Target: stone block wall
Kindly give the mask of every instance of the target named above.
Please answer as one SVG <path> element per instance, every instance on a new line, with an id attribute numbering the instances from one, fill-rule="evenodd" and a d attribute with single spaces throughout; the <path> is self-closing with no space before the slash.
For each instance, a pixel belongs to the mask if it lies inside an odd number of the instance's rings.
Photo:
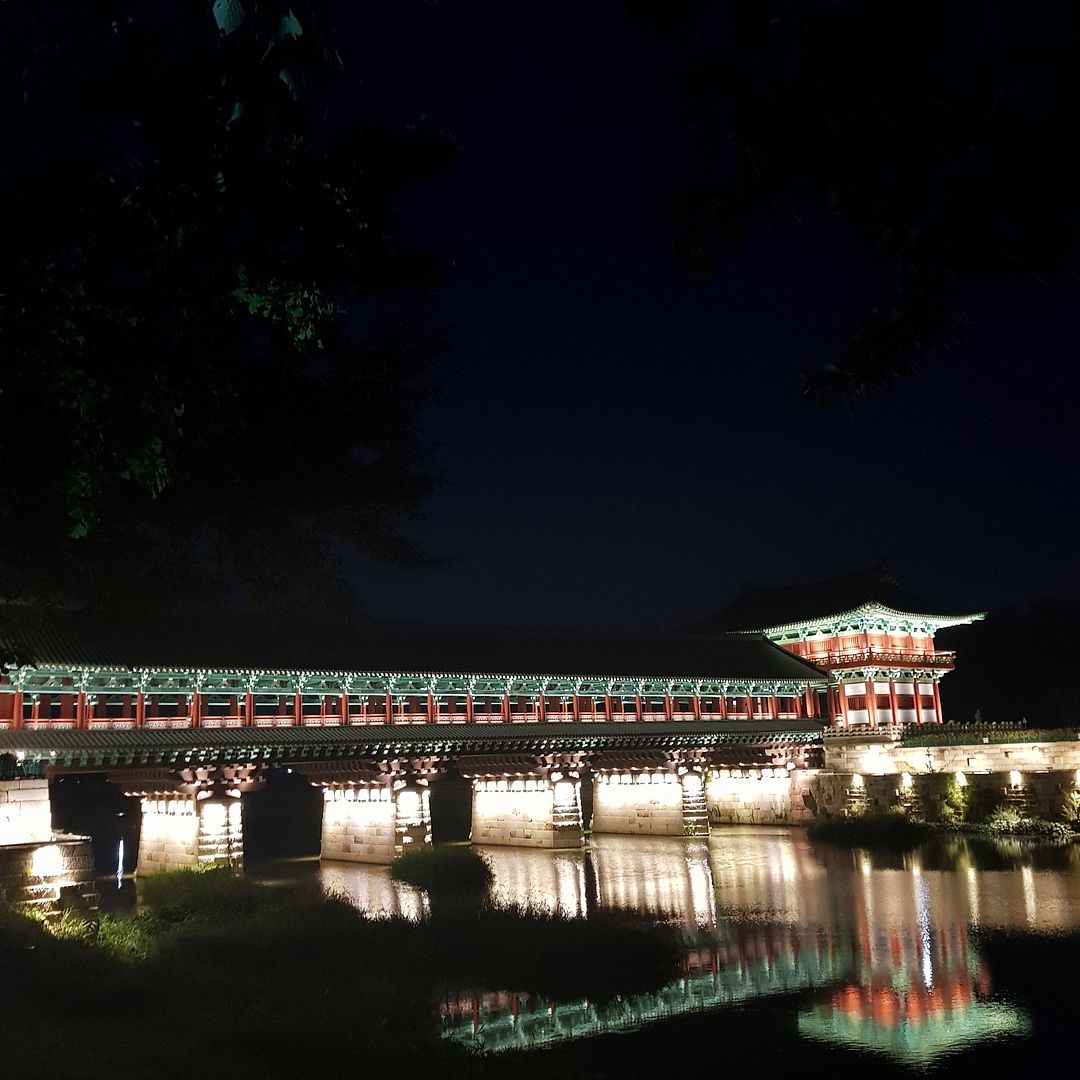
<path id="1" fill-rule="evenodd" d="M 89 838 L 58 834 L 44 842 L 0 845 L 0 898 L 14 904 L 37 907 L 50 914 L 55 914 L 69 904 L 91 909 L 97 906 L 96 878 L 92 846 Z"/>
<path id="2" fill-rule="evenodd" d="M 718 775 L 711 776 L 706 784 L 706 797 L 710 824 L 805 824 L 814 820 L 814 792 L 815 772 L 796 770 L 780 776 L 767 777 Z"/>
<path id="3" fill-rule="evenodd" d="M 49 796 L 48 781 L 44 779 L 16 779 L 0 781 L 0 845 L 36 843 L 50 840 L 52 836 L 51 807 Z"/>
<path id="4" fill-rule="evenodd" d="M 407 847 L 413 845 L 431 845 L 429 792 L 426 787 L 411 786 L 395 789 L 385 784 L 353 785 L 345 787 L 330 787 L 324 793 L 320 856 L 325 860 L 388 864 Z"/>
<path id="5" fill-rule="evenodd" d="M 557 784 L 546 778 L 527 779 L 476 779 L 473 786 L 471 842 L 475 844 L 546 848 L 576 848 L 582 845 L 584 837 L 577 783 L 564 780 Z M 557 804 L 556 789 L 571 784 L 573 791 Z"/>
<path id="6" fill-rule="evenodd" d="M 182 869 L 202 864 L 223 863 L 240 866 L 243 860 L 242 805 L 239 798 L 198 800 L 188 795 L 177 795 L 164 798 L 143 800 L 137 868 L 137 875 L 143 876 L 159 871 Z"/>
<path id="7" fill-rule="evenodd" d="M 396 830 L 396 810 L 390 789 L 384 786 L 380 788 L 339 791 L 328 790 L 324 795 L 321 841 L 321 858 L 328 860 L 375 863 L 390 863 L 398 853 Z"/>
<path id="8" fill-rule="evenodd" d="M 831 737 L 825 740 L 824 768 L 830 772 L 867 774 L 908 773 L 973 772 L 1005 773 L 1015 770 L 1024 772 L 1080 770 L 1080 740 L 1051 742 L 975 743 L 926 747 L 904 747 L 894 741 L 852 737 L 846 738 Z"/>
<path id="9" fill-rule="evenodd" d="M 684 792 L 676 774 L 615 774 L 595 777 L 593 792 L 593 833 L 665 835 L 685 836 L 686 824 L 683 806 Z"/>

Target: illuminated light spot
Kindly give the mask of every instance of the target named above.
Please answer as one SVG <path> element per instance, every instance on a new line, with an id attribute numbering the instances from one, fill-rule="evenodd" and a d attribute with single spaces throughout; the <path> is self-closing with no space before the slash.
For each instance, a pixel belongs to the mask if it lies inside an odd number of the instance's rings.
<path id="1" fill-rule="evenodd" d="M 558 807 L 572 807 L 576 801 L 576 788 L 575 784 L 569 781 L 560 781 L 554 785 L 554 804 Z"/>
<path id="2" fill-rule="evenodd" d="M 1016 788 L 1022 786 L 1022 773 L 1018 770 L 1011 770 L 1009 774 L 1009 780 L 1010 786 Z"/>
<path id="3" fill-rule="evenodd" d="M 962 788 L 967 786 L 967 776 L 961 771 L 956 771 L 955 777 L 957 785 Z"/>
<path id="4" fill-rule="evenodd" d="M 905 771 L 901 773 L 901 786 L 906 790 L 912 788 L 912 777 L 910 773 Z"/>
<path id="5" fill-rule="evenodd" d="M 862 789 L 864 786 L 864 781 L 863 776 L 859 773 L 854 773 L 852 776 L 852 787 L 856 789 Z"/>
<path id="6" fill-rule="evenodd" d="M 31 874 L 36 877 L 47 878 L 56 877 L 64 872 L 64 860 L 62 850 L 56 845 L 46 845 L 34 851 L 31 862 Z"/>

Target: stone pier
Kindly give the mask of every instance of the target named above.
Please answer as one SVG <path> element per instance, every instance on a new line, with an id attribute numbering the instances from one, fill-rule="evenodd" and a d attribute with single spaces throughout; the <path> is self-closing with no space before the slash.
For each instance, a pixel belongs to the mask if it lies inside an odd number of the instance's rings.
<path id="1" fill-rule="evenodd" d="M 592 832 L 599 833 L 695 836 L 709 835 L 703 775 L 699 769 L 665 769 L 626 771 L 601 769 L 594 775 Z"/>
<path id="2" fill-rule="evenodd" d="M 163 767 L 142 767 L 110 769 L 109 782 L 122 786 L 127 796 L 140 799 L 141 818 L 136 875 L 143 876 L 159 871 L 188 868 L 201 865 L 227 865 L 239 868 L 243 866 L 243 820 L 242 795 L 260 787 L 265 779 L 263 768 L 253 765 L 210 765 L 179 769 Z"/>
<path id="3" fill-rule="evenodd" d="M 158 871 L 191 868 L 202 864 L 243 866 L 243 846 L 242 803 L 240 797 L 212 798 L 200 799 L 191 794 L 170 792 L 143 799 L 141 803 L 141 824 L 137 868 L 137 875 L 144 876 Z"/>
<path id="4" fill-rule="evenodd" d="M 491 755 L 464 757 L 459 762 L 461 773 L 473 781 L 471 842 L 475 844 L 561 849 L 582 847 L 584 841 L 580 789 L 579 755 Z"/>
<path id="5" fill-rule="evenodd" d="M 325 784 L 321 837 L 321 858 L 328 860 L 387 864 L 411 846 L 431 846 L 430 811 L 428 781 L 424 780 L 389 779 L 370 782 L 358 781 Z"/>
<path id="6" fill-rule="evenodd" d="M 709 821 L 715 824 L 808 824 L 814 820 L 814 796 L 817 770 L 775 768 L 723 769 L 710 771 L 706 786 Z"/>

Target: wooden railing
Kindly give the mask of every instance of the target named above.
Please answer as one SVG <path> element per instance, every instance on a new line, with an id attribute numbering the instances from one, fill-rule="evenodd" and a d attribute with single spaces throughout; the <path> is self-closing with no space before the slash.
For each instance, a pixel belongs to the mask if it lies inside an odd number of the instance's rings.
<path id="1" fill-rule="evenodd" d="M 839 653 L 830 653 L 819 656 L 805 656 L 804 659 L 823 668 L 832 669 L 867 665 L 904 667 L 951 668 L 955 665 L 955 651 L 939 651 L 923 653 L 886 651 L 867 648 Z"/>

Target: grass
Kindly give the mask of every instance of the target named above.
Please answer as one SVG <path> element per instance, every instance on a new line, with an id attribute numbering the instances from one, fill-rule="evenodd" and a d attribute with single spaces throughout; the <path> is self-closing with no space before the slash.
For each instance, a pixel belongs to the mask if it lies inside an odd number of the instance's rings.
<path id="1" fill-rule="evenodd" d="M 808 835 L 811 840 L 829 843 L 843 847 L 874 847 L 908 850 L 934 836 L 944 834 L 961 834 L 994 837 L 1012 836 L 1038 838 L 1057 841 L 1068 841 L 1074 836 L 1073 827 L 1067 823 L 1024 817 L 1011 810 L 998 808 L 981 823 L 961 820 L 930 822 L 911 819 L 899 814 L 854 816 L 820 819 L 808 828 Z"/>
<path id="2" fill-rule="evenodd" d="M 484 1075 L 484 1060 L 438 1037 L 437 1006 L 446 992 L 507 989 L 564 1000 L 586 997 L 595 1001 L 657 988 L 677 975 L 678 932 L 634 916 L 612 913 L 587 920 L 480 903 L 444 907 L 421 921 L 365 917 L 343 899 L 308 886 L 264 886 L 217 871 L 168 873 L 148 879 L 143 914 L 127 918 L 69 915 L 52 929 L 8 908 L 0 916 L 0 1004 L 8 1030 L 20 1033 L 0 1045 L 4 1076 L 91 1080 L 129 1074 L 132 1062 L 158 1080 L 191 1076 L 192 1060 L 241 1060 L 244 1076 L 274 1080 L 338 1071 L 351 1062 L 364 1061 L 364 1067 L 451 1078 Z"/>

